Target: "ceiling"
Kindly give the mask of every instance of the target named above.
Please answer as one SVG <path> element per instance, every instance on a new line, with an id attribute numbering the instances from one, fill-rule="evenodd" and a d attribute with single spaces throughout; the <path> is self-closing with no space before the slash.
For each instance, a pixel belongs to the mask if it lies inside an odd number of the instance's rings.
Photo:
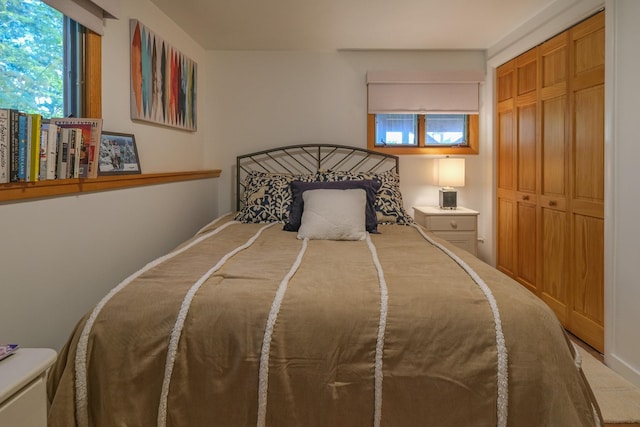
<path id="1" fill-rule="evenodd" d="M 486 49 L 550 5 L 560 0 L 294 0 L 151 0 L 206 50 L 304 50 L 370 49 L 381 50 L 448 49 Z"/>

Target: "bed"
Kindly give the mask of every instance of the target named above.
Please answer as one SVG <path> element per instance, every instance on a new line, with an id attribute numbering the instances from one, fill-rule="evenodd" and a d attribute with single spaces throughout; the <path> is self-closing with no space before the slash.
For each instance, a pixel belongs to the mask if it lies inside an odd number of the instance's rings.
<path id="1" fill-rule="evenodd" d="M 398 182 L 398 158 L 354 147 L 319 144 L 275 148 L 236 158 L 237 210 L 215 219 L 172 252 L 149 263 L 116 286 L 79 321 L 48 377 L 49 426 L 469 426 L 601 426 L 599 409 L 581 369 L 579 355 L 553 313 L 537 297 L 489 265 L 438 238 L 414 223 L 403 207 Z"/>

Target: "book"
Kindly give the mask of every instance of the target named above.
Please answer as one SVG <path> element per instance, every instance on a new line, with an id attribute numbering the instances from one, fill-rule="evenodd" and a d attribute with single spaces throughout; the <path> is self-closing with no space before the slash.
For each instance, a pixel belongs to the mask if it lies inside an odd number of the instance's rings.
<path id="1" fill-rule="evenodd" d="M 29 181 L 31 154 L 30 156 L 31 148 L 31 140 L 32 122 L 32 118 L 30 114 L 25 113 L 26 117 L 26 130 L 25 145 L 24 152 L 25 150 L 24 159 L 24 168 L 25 172 L 24 181 Z"/>
<path id="2" fill-rule="evenodd" d="M 25 181 L 27 176 L 26 170 L 27 164 L 27 147 L 28 125 L 28 118 L 25 112 L 18 112 L 18 126 L 17 130 L 18 138 L 18 181 Z"/>
<path id="3" fill-rule="evenodd" d="M 79 151 L 81 155 L 79 170 L 79 178 L 97 178 L 98 174 L 100 145 L 103 119 L 85 118 L 52 118 L 51 122 L 62 128 L 66 127 L 79 128 L 83 129 L 83 144 Z"/>
<path id="4" fill-rule="evenodd" d="M 19 111 L 15 109 L 10 109 L 9 113 L 10 121 L 10 182 L 19 182 L 19 137 L 18 133 L 19 123 Z"/>
<path id="5" fill-rule="evenodd" d="M 10 115 L 8 109 L 0 109 L 0 183 L 8 183 L 10 178 Z"/>
<path id="6" fill-rule="evenodd" d="M 67 173 L 67 178 L 72 178 L 77 177 L 75 169 L 74 171 L 75 166 L 76 152 L 76 148 L 75 143 L 76 145 L 75 136 L 76 128 L 68 128 L 68 134 L 66 135 L 68 139 L 68 144 Z"/>
<path id="7" fill-rule="evenodd" d="M 75 178 L 84 177 L 88 177 L 88 160 L 87 151 L 89 143 L 85 143 L 84 133 L 86 132 L 81 128 L 74 128 L 75 147 L 77 147 L 74 167 L 75 173 Z"/>
<path id="8" fill-rule="evenodd" d="M 69 147 L 71 128 L 60 128 L 59 136 L 58 140 L 57 159 L 57 168 L 56 175 L 57 179 L 65 179 L 69 177 L 68 174 Z"/>
<path id="9" fill-rule="evenodd" d="M 68 148 L 69 152 L 68 161 L 68 178 L 79 178 L 80 176 L 81 162 L 82 158 L 81 154 L 83 150 L 83 129 L 79 127 L 69 128 L 69 143 Z M 85 161 L 84 166 L 86 171 L 86 163 Z"/>
<path id="10" fill-rule="evenodd" d="M 48 136 L 49 124 L 44 122 L 41 124 L 40 139 L 39 167 L 38 181 L 47 180 L 46 173 L 47 175 L 48 146 Z"/>
<path id="11" fill-rule="evenodd" d="M 46 179 L 51 180 L 56 179 L 57 163 L 57 155 L 59 139 L 59 128 L 53 123 L 48 123 L 47 148 L 47 156 L 46 175 Z"/>
<path id="12" fill-rule="evenodd" d="M 40 114 L 28 114 L 28 122 L 30 126 L 28 134 L 28 141 L 27 145 L 28 149 L 27 153 L 28 157 L 27 164 L 27 174 L 26 181 L 35 182 L 38 180 L 39 172 L 40 144 L 42 118 Z"/>

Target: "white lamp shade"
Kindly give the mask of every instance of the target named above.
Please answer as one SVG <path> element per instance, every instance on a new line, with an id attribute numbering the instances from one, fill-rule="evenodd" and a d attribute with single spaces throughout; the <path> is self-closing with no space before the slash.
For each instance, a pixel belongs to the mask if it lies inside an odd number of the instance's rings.
<path id="1" fill-rule="evenodd" d="M 438 185 L 445 187 L 461 187 L 465 185 L 465 158 L 443 158 L 438 160 Z"/>

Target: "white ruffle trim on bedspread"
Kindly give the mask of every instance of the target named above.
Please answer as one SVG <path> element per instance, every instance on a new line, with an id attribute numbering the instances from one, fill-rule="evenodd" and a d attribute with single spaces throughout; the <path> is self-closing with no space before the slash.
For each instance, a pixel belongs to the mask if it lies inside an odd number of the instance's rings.
<path id="1" fill-rule="evenodd" d="M 425 239 L 440 249 L 464 269 L 483 292 L 492 311 L 494 317 L 497 353 L 497 421 L 497 427 L 506 427 L 507 423 L 508 409 L 508 354 L 502 328 L 502 324 L 497 303 L 490 289 L 484 281 L 470 266 L 454 253 L 444 246 L 429 237 L 420 226 L 413 224 L 412 226 L 417 229 Z"/>
<path id="2" fill-rule="evenodd" d="M 95 307 L 85 325 L 79 340 L 75 359 L 76 417 L 79 426 L 88 426 L 87 391 L 87 351 L 89 336 L 96 319 L 100 312 L 113 296 L 123 289 L 142 274 L 218 233 L 230 225 L 239 223 L 236 221 L 229 221 L 212 231 L 204 234 L 182 247 L 149 263 L 143 268 L 130 276 L 109 292 Z M 415 229 L 428 241 L 440 249 L 462 267 L 483 292 L 493 313 L 495 328 L 497 354 L 497 427 L 506 427 L 508 411 L 508 357 L 497 303 L 490 289 L 474 270 L 459 257 L 448 249 L 432 239 L 419 227 L 414 225 Z M 178 345 L 186 317 L 194 295 L 206 280 L 236 254 L 250 247 L 266 229 L 278 223 L 271 223 L 263 227 L 246 242 L 228 253 L 192 285 L 183 300 L 180 311 L 172 332 L 166 362 L 161 397 L 158 409 L 157 426 L 162 427 L 166 426 L 168 393 Z M 264 427 L 266 423 L 269 355 L 271 340 L 278 313 L 289 282 L 301 264 L 308 245 L 308 239 L 305 239 L 296 260 L 280 284 L 274 298 L 266 325 L 260 359 L 257 427 Z M 382 415 L 383 354 L 388 305 L 388 291 L 382 267 L 370 235 L 367 235 L 367 243 L 377 270 L 380 293 L 380 313 L 375 356 L 374 387 L 374 427 L 380 427 Z"/>
<path id="3" fill-rule="evenodd" d="M 377 254 L 377 251 L 372 241 L 369 233 L 367 233 L 367 244 L 372 254 L 375 266 L 378 273 L 380 292 L 380 313 L 378 334 L 377 338 L 375 359 L 374 382 L 375 387 L 374 390 L 374 427 L 380 427 L 382 412 L 382 391 L 383 371 L 382 373 L 383 363 L 384 339 L 386 327 L 388 308 L 388 290 L 382 267 Z"/>
<path id="4" fill-rule="evenodd" d="M 158 427 L 162 427 L 166 426 L 167 404 L 170 383 L 174 365 L 179 341 L 188 311 L 194 296 L 201 286 L 232 257 L 238 253 L 250 247 L 258 238 L 264 230 L 276 224 L 277 223 L 271 223 L 259 229 L 247 242 L 231 251 L 221 258 L 216 265 L 206 272 L 190 289 L 183 300 L 182 305 L 172 332 L 168 350 L 163 383 L 158 412 Z M 220 227 L 223 228 L 226 224 Z"/>
<path id="5" fill-rule="evenodd" d="M 258 406 L 257 426 L 264 426 L 266 422 L 268 387 L 269 357 L 274 326 L 290 280 L 298 269 L 308 246 L 309 238 L 304 238 L 302 247 L 293 265 L 285 277 L 280 283 L 273 301 L 266 324 L 261 353 L 259 371 Z"/>
<path id="6" fill-rule="evenodd" d="M 180 248 L 149 263 L 140 270 L 132 274 L 109 292 L 96 306 L 85 324 L 77 346 L 75 362 L 76 418 L 79 427 L 83 427 L 88 426 L 87 393 L 87 356 L 88 342 L 91 331 L 97 317 L 105 305 L 119 292 L 144 273 L 170 259 L 180 254 L 194 246 L 218 233 L 228 226 L 240 223 L 236 221 L 229 221 L 218 228 L 195 239 L 187 245 Z"/>

